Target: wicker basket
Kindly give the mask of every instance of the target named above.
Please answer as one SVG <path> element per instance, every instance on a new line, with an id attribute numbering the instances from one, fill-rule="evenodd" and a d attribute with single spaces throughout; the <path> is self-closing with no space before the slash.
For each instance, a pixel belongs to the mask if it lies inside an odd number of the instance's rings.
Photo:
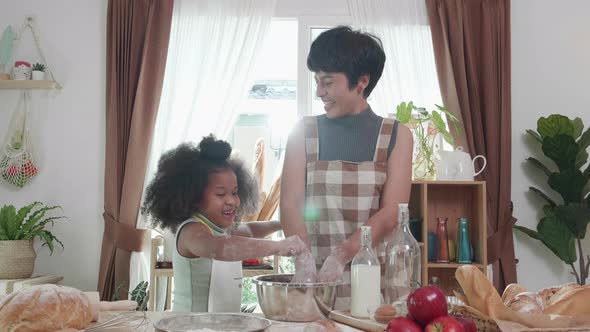
<path id="1" fill-rule="evenodd" d="M 0 241 L 0 279 L 18 279 L 29 278 L 33 273 L 36 256 L 33 246 L 33 240 L 14 240 L 12 241 Z"/>
<path id="2" fill-rule="evenodd" d="M 456 305 L 452 307 L 451 313 L 454 315 L 458 315 L 467 317 L 472 319 L 475 323 L 477 327 L 477 332 L 501 332 L 500 328 L 495 321 L 491 318 L 482 314 L 482 313 L 468 306 Z"/>
<path id="3" fill-rule="evenodd" d="M 590 327 L 575 327 L 553 328 L 527 328 L 519 324 L 517 324 L 520 328 L 513 328 L 503 325 L 501 320 L 502 328 L 501 328 L 496 321 L 473 308 L 469 306 L 457 305 L 452 308 L 451 313 L 454 315 L 464 316 L 470 318 L 475 322 L 478 332 L 493 332 L 510 331 L 543 332 L 572 332 L 576 331 L 583 332 L 590 332 Z"/>

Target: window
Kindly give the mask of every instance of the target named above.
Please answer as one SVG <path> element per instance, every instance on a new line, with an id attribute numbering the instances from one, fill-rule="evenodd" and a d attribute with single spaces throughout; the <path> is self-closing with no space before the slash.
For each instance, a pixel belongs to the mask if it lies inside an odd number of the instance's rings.
<path id="1" fill-rule="evenodd" d="M 293 126 L 301 116 L 324 114 L 322 101 L 315 94 L 315 81 L 306 64 L 307 54 L 312 41 L 322 32 L 334 26 L 346 24 L 350 24 L 345 17 L 301 17 L 297 18 L 276 18 L 272 21 L 269 35 L 257 57 L 253 75 L 254 79 L 238 109 L 238 116 L 229 136 L 229 141 L 249 165 L 253 162 L 254 146 L 258 138 L 263 138 L 266 146 L 266 162 L 262 190 L 267 191 L 282 169 L 282 159 L 288 136 Z"/>
<path id="2" fill-rule="evenodd" d="M 238 109 L 239 114 L 230 134 L 229 139 L 233 146 L 250 165 L 253 161 L 255 143 L 258 138 L 263 138 L 266 146 L 265 171 L 262 190 L 267 192 L 281 170 L 280 160 L 283 155 L 288 135 L 297 119 L 297 44 L 298 26 L 296 19 L 273 19 L 269 35 L 257 57 L 253 75 L 254 79 Z"/>

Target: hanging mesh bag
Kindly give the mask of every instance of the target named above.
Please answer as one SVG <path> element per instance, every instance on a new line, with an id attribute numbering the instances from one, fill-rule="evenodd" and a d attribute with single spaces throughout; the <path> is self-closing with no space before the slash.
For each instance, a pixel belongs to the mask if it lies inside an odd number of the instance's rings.
<path id="1" fill-rule="evenodd" d="M 3 179 L 12 184 L 18 187 L 22 187 L 28 183 L 28 181 L 38 173 L 38 167 L 34 157 L 32 146 L 30 142 L 30 136 L 27 122 L 28 110 L 28 106 L 30 95 L 24 91 L 20 98 L 12 118 L 5 144 L 0 152 L 0 173 Z"/>

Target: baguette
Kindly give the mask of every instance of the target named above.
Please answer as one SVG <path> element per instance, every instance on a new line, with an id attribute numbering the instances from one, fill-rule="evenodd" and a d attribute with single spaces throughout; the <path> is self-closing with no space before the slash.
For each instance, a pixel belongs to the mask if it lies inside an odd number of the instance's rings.
<path id="1" fill-rule="evenodd" d="M 582 287 L 575 287 L 564 293 L 560 294 L 559 298 L 555 299 L 551 298 L 548 305 L 544 311 L 545 314 L 550 314 L 570 316 L 585 316 L 590 318 L 590 286 L 584 286 Z"/>
<path id="2" fill-rule="evenodd" d="M 456 278 L 464 292 L 465 296 L 469 305 L 485 315 L 493 318 L 498 316 L 499 312 L 506 309 L 499 294 L 484 274 L 476 267 L 472 265 L 464 265 L 457 268 L 455 274 Z"/>
<path id="3" fill-rule="evenodd" d="M 560 286 L 551 287 L 551 288 L 540 291 L 540 293 L 544 293 L 546 299 L 545 303 L 547 307 L 552 305 L 554 303 L 559 301 L 564 298 L 568 296 L 570 292 L 581 287 L 578 283 L 567 283 Z M 554 289 L 556 290 L 551 295 L 551 291 Z"/>

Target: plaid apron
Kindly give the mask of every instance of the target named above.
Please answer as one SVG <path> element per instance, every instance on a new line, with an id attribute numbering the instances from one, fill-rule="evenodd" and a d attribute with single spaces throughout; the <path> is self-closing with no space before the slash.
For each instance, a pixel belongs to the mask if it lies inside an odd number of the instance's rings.
<path id="1" fill-rule="evenodd" d="M 330 161 L 319 160 L 318 126 L 316 117 L 304 117 L 304 125 L 306 152 L 306 200 L 304 218 L 313 256 L 315 257 L 318 271 L 333 249 L 339 245 L 349 237 L 374 214 L 380 209 L 380 200 L 386 178 L 387 162 L 387 152 L 394 125 L 393 119 L 383 118 L 375 149 L 373 160 L 364 162 Z M 338 288 L 335 310 L 348 310 L 350 306 L 350 273 L 351 263 L 345 266 L 343 277 L 344 284 Z M 384 275 L 385 243 L 381 242 L 374 245 L 381 264 L 382 280 Z"/>

